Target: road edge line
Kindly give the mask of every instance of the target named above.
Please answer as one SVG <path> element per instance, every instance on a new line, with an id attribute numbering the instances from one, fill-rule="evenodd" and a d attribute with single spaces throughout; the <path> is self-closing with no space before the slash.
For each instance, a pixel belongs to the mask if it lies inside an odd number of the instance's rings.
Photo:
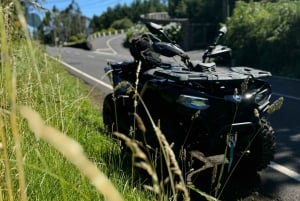
<path id="1" fill-rule="evenodd" d="M 49 55 L 46 55 L 53 59 L 64 65 L 66 67 L 72 70 L 73 71 L 78 73 L 86 77 L 87 78 L 88 78 L 97 83 L 111 90 L 113 90 L 113 87 L 109 84 L 105 83 L 105 82 L 98 79 L 82 71 L 81 71 L 67 63 L 61 60 L 59 60 L 59 59 Z"/>
<path id="2" fill-rule="evenodd" d="M 274 162 L 271 162 L 269 166 L 271 168 L 291 178 L 299 182 L 300 182 L 300 174 L 299 174 L 296 172 L 290 169 L 286 168 L 286 167 L 281 165 Z"/>
<path id="3" fill-rule="evenodd" d="M 299 102 L 300 98 L 299 97 L 287 95 L 279 93 L 274 92 L 274 93 L 271 94 L 281 97 L 279 96 L 281 96 L 285 98 L 296 100 L 298 100 Z"/>

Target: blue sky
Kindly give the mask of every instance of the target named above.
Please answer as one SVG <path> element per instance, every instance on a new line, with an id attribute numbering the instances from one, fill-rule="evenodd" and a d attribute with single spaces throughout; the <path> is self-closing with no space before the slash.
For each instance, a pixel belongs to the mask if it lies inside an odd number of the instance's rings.
<path id="1" fill-rule="evenodd" d="M 114 8 L 117 4 L 125 5 L 123 4 L 131 5 L 134 0 L 75 0 L 79 5 L 80 8 L 83 15 L 91 18 L 95 15 L 99 16 L 102 13 L 106 11 L 108 7 Z M 70 4 L 72 0 L 45 0 L 47 1 L 41 3 L 42 6 L 46 8 L 51 10 L 55 4 L 60 11 L 64 9 Z"/>

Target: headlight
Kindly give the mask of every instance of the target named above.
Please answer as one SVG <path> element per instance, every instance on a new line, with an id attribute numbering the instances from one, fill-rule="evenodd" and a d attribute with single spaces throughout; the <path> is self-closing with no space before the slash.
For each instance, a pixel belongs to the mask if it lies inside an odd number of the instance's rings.
<path id="1" fill-rule="evenodd" d="M 267 101 L 270 99 L 271 94 L 271 90 L 270 88 L 266 88 L 256 94 L 255 99 L 255 103 L 259 104 L 257 105 L 262 105 Z"/>
<path id="2" fill-rule="evenodd" d="M 187 107 L 199 110 L 204 110 L 208 108 L 209 106 L 209 102 L 207 98 L 191 96 L 189 95 L 180 95 L 178 99 L 177 98 L 177 102 Z"/>
<path id="3" fill-rule="evenodd" d="M 227 102 L 228 101 L 235 103 L 240 103 L 242 101 L 242 97 L 239 95 L 225 95 L 224 98 Z"/>

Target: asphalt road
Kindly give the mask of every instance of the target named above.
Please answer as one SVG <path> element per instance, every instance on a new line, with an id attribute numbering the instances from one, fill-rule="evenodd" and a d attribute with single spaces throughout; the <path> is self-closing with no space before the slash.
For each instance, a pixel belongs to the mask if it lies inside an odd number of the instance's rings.
<path id="1" fill-rule="evenodd" d="M 252 191 L 257 192 L 255 198 L 251 196 L 251 200 L 300 201 L 300 115 L 299 117 L 300 109 L 299 107 L 300 103 L 300 80 L 274 76 L 266 79 L 272 84 L 273 90 L 272 101 L 280 97 L 284 97 L 284 103 L 282 109 L 271 115 L 269 119 L 277 135 L 277 151 L 273 163 L 267 168 L 258 174 L 258 179 L 255 180 L 256 184 Z M 111 92 L 111 87 L 105 83 L 109 83 L 107 77 L 103 77 L 104 73 L 104 69 L 108 61 L 117 61 L 132 60 L 127 49 L 122 48 L 122 44 L 124 39 L 124 35 L 119 35 L 115 36 L 108 36 L 92 40 L 93 51 L 87 51 L 79 49 L 55 47 L 47 47 L 48 54 L 63 61 L 69 71 L 75 75 L 80 77 L 90 84 L 96 87 L 105 94 Z M 201 58 L 201 51 L 190 52 L 191 58 Z M 245 179 L 249 180 L 249 178 L 240 178 L 241 180 Z"/>

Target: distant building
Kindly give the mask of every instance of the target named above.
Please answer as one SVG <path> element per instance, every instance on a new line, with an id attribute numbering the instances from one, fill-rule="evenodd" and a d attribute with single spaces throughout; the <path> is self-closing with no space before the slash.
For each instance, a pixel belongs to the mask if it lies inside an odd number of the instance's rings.
<path id="1" fill-rule="evenodd" d="M 166 12 L 154 12 L 152 13 L 143 14 L 140 16 L 142 19 L 155 20 L 170 20 L 170 17 L 168 13 Z"/>

